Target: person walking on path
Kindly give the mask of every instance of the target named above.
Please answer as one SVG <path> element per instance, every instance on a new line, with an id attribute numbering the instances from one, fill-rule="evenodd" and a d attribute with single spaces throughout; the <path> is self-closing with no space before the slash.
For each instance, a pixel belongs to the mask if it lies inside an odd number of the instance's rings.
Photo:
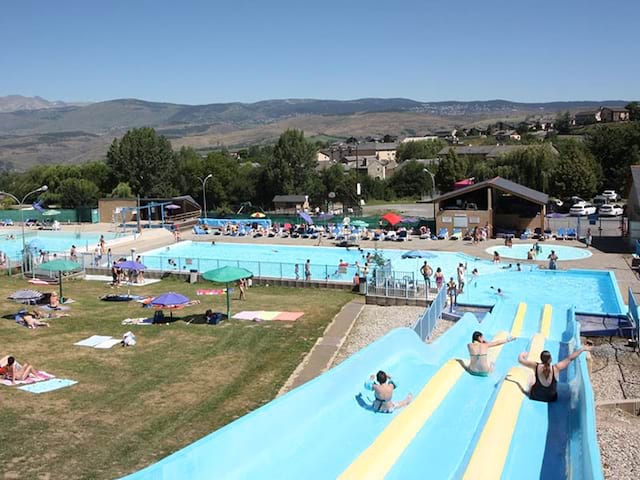
<path id="1" fill-rule="evenodd" d="M 587 231 L 585 239 L 586 248 L 588 248 L 591 246 L 592 242 L 592 235 L 591 228 L 588 228 Z"/>

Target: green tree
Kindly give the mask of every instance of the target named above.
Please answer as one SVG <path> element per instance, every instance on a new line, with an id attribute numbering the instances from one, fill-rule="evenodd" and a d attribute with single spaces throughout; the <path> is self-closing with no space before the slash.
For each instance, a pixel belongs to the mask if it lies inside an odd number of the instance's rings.
<path id="1" fill-rule="evenodd" d="M 571 140 L 558 145 L 560 152 L 560 157 L 553 171 L 553 180 L 551 188 L 551 192 L 557 197 L 562 198 L 575 195 L 585 198 L 590 198 L 596 193 L 599 182 L 599 173 L 600 169 L 598 163 L 584 145 L 574 140 Z"/>
<path id="2" fill-rule="evenodd" d="M 559 113 L 556 117 L 554 125 L 555 125 L 555 128 L 559 134 L 569 134 L 571 127 L 572 119 L 571 115 L 569 111 L 562 112 L 564 113 Z"/>
<path id="3" fill-rule="evenodd" d="M 115 198 L 133 198 L 134 196 L 133 192 L 129 184 L 125 182 L 121 182 L 115 187 L 114 187 L 110 194 L 110 197 Z"/>
<path id="4" fill-rule="evenodd" d="M 423 165 L 414 160 L 409 160 L 396 170 L 389 182 L 389 186 L 394 192 L 397 197 L 404 198 L 412 197 L 416 198 L 421 196 L 425 192 L 431 193 L 432 187 L 432 183 L 428 173 L 425 172 Z"/>
<path id="5" fill-rule="evenodd" d="M 282 134 L 273 150 L 273 156 L 265 163 L 265 175 L 269 190 L 274 194 L 307 194 L 307 190 L 311 187 L 311 177 L 317 175 L 315 170 L 317 165 L 316 151 L 314 146 L 304 138 L 304 131 L 291 129 Z"/>
<path id="6" fill-rule="evenodd" d="M 629 185 L 628 179 L 630 165 L 640 164 L 640 122 L 630 122 L 623 124 L 611 124 L 599 125 L 589 131 L 586 137 L 586 145 L 597 160 L 602 169 L 603 187 L 615 189 L 626 195 Z"/>
<path id="7" fill-rule="evenodd" d="M 84 206 L 96 206 L 100 194 L 98 187 L 92 182 L 88 180 L 75 178 L 69 178 L 62 181 L 58 190 L 59 200 L 63 208 L 74 208 Z"/>
<path id="8" fill-rule="evenodd" d="M 624 107 L 629 111 L 629 116 L 631 121 L 640 121 L 640 105 L 637 101 L 633 101 L 628 104 Z"/>
<path id="9" fill-rule="evenodd" d="M 433 141 L 415 141 L 405 142 L 398 145 L 396 157 L 400 162 L 412 159 L 428 159 L 435 158 L 437 154 L 443 147 L 443 143 L 439 140 L 435 140 Z"/>
<path id="10" fill-rule="evenodd" d="M 447 192 L 453 190 L 454 183 L 467 177 L 469 169 L 468 163 L 466 159 L 457 155 L 456 151 L 452 148 L 441 161 L 436 172 L 435 177 L 436 185 L 441 192 Z"/>
<path id="11" fill-rule="evenodd" d="M 552 151 L 548 144 L 537 146 L 529 146 L 526 148 L 513 151 L 496 159 L 489 163 L 497 175 L 501 176 L 534 189 L 545 192 L 549 191 L 550 184 L 550 180 L 558 159 L 556 153 Z"/>
<path id="12" fill-rule="evenodd" d="M 128 182 L 135 194 L 145 197 L 162 197 L 174 195 L 179 191 L 174 186 L 176 171 L 176 160 L 169 141 L 163 136 L 158 136 L 153 128 L 139 128 L 130 130 L 120 140 L 114 139 L 107 154 L 107 163 L 112 169 L 115 179 L 119 182 Z"/>

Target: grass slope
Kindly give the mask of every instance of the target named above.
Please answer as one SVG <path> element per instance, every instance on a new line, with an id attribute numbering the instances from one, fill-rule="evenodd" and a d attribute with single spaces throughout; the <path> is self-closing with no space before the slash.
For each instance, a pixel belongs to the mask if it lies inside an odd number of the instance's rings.
<path id="1" fill-rule="evenodd" d="M 188 324 L 181 320 L 166 326 L 121 326 L 123 318 L 144 316 L 150 312 L 136 303 L 102 303 L 97 297 L 112 291 L 100 282 L 70 281 L 65 286 L 65 294 L 76 300 L 71 309 L 71 317 L 51 320 L 51 327 L 29 330 L 8 319 L 0 319 L 0 356 L 11 354 L 59 377 L 77 380 L 78 385 L 45 394 L 36 395 L 0 385 L 2 420 L 3 472 L 6 478 L 114 478 L 139 469 L 198 439 L 271 400 L 338 311 L 352 296 L 347 292 L 260 287 L 250 288 L 246 302 L 234 301 L 233 310 L 293 310 L 306 312 L 300 321 L 292 323 L 230 321 L 218 326 Z M 173 280 L 164 280 L 159 284 L 135 289 L 135 293 L 146 294 L 175 291 L 203 300 L 201 305 L 178 311 L 177 315 L 186 319 L 199 315 L 207 308 L 224 311 L 224 296 L 195 297 L 196 286 Z M 73 343 L 94 334 L 119 336 L 130 329 L 137 335 L 138 345 L 131 348 L 114 347 L 110 350 L 75 347 Z M 0 299 L 29 284 L 24 281 L 4 277 L 0 283 Z M 19 306 L 7 300 L 0 300 L 0 315 L 16 312 Z"/>

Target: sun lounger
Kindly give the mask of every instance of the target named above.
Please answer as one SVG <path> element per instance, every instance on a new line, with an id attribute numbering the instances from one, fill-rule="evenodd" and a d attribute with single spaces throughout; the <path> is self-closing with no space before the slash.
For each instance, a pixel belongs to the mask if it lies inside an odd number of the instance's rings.
<path id="1" fill-rule="evenodd" d="M 567 232 L 565 228 L 559 228 L 557 234 L 556 238 L 560 240 L 565 240 L 567 236 Z"/>
<path id="2" fill-rule="evenodd" d="M 437 236 L 438 239 L 443 240 L 448 239 L 449 237 L 448 229 L 445 227 L 444 227 L 440 229 Z"/>
<path id="3" fill-rule="evenodd" d="M 204 235 L 208 233 L 207 231 L 206 231 L 201 227 L 197 225 L 193 227 L 193 230 L 194 234 L 199 235 Z"/>
<path id="4" fill-rule="evenodd" d="M 530 239 L 532 235 L 532 233 L 530 229 L 526 229 L 520 236 L 520 240 L 521 238 L 523 240 Z"/>
<path id="5" fill-rule="evenodd" d="M 575 228 L 571 227 L 572 228 L 568 228 L 566 233 L 567 235 L 567 239 L 571 239 L 575 240 L 577 237 L 577 233 Z"/>
<path id="6" fill-rule="evenodd" d="M 451 237 L 450 235 L 450 240 L 458 240 L 461 238 L 462 234 L 462 230 L 459 228 L 454 228 Z"/>

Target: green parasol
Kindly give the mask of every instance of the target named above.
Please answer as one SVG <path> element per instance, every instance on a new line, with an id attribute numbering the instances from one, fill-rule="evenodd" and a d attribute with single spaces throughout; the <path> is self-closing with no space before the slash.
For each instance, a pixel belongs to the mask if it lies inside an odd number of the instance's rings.
<path id="1" fill-rule="evenodd" d="M 253 273 L 246 269 L 238 267 L 228 266 L 208 271 L 203 274 L 204 279 L 217 283 L 226 283 L 227 313 L 227 319 L 230 319 L 230 302 L 229 283 L 252 277 Z"/>
<path id="2" fill-rule="evenodd" d="M 58 259 L 44 263 L 39 266 L 39 269 L 47 271 L 55 271 L 59 272 L 59 276 L 60 300 L 63 301 L 62 290 L 62 273 L 82 269 L 82 265 L 72 261 L 61 259 Z"/>
<path id="3" fill-rule="evenodd" d="M 355 220 L 350 223 L 351 226 L 360 228 L 364 228 L 368 227 L 368 223 L 364 221 L 360 220 Z"/>

